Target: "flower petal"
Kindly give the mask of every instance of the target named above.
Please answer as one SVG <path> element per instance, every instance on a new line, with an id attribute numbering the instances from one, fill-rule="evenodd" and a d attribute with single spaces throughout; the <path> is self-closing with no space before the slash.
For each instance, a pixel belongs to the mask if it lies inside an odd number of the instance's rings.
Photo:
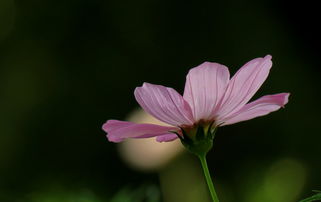
<path id="1" fill-rule="evenodd" d="M 272 56 L 268 55 L 263 58 L 258 58 L 254 59 L 247 63 L 234 75 L 230 81 L 226 90 L 224 97 L 221 102 L 217 115 L 218 119 L 223 119 L 234 113 L 238 111 L 250 100 L 260 87 L 266 79 L 269 73 L 269 71 L 272 65 L 271 57 Z"/>
<path id="2" fill-rule="evenodd" d="M 200 65 L 190 70 L 186 78 L 185 88 L 183 98 L 188 102 L 192 109 L 195 121 L 199 121 L 201 119 L 208 120 L 213 118 L 214 111 L 219 102 L 223 96 L 225 92 L 226 88 L 228 84 L 230 75 L 227 67 L 217 63 L 205 62 Z"/>
<path id="3" fill-rule="evenodd" d="M 167 142 L 172 141 L 177 139 L 179 137 L 175 134 L 171 133 L 172 134 L 167 134 L 158 136 L 156 137 L 156 141 L 161 142 Z"/>
<path id="4" fill-rule="evenodd" d="M 269 114 L 271 112 L 278 110 L 279 108 L 284 106 L 288 101 L 289 93 L 279 93 L 281 94 L 267 95 L 262 97 L 248 104 L 247 104 L 243 107 L 236 113 L 230 116 L 230 118 L 226 118 L 221 125 L 228 125 L 243 121 L 244 121 Z"/>
<path id="5" fill-rule="evenodd" d="M 159 120 L 174 126 L 189 125 L 193 124 L 193 118 L 190 106 L 188 104 L 179 93 L 177 93 L 174 89 L 165 87 L 160 85 L 155 85 L 147 83 L 144 83 L 142 87 L 137 87 L 134 93 L 137 101 L 141 106 L 144 110 Z"/>
<path id="6" fill-rule="evenodd" d="M 120 142 L 127 138 L 146 138 L 158 136 L 163 135 L 165 135 L 169 133 L 169 131 L 174 131 L 178 129 L 174 127 L 161 126 L 152 124 L 138 124 L 130 122 L 124 121 L 113 120 L 109 120 L 102 126 L 103 130 L 107 133 L 107 137 L 109 141 L 114 142 Z"/>

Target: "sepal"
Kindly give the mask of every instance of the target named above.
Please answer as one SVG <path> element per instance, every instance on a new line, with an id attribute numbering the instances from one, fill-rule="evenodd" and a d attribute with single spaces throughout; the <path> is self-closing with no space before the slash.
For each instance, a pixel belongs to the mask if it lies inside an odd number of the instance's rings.
<path id="1" fill-rule="evenodd" d="M 217 128 L 218 127 L 213 127 L 213 123 L 206 125 L 198 125 L 195 127 L 191 129 L 187 129 L 181 128 L 181 135 L 180 135 L 176 133 L 187 150 L 193 153 L 198 156 L 202 156 L 207 154 L 211 149 L 213 145 L 213 142 Z"/>

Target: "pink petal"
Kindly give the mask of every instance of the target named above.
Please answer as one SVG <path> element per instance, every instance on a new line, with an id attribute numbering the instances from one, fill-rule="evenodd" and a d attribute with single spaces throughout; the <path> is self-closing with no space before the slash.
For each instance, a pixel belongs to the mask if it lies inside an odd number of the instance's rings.
<path id="1" fill-rule="evenodd" d="M 225 94 L 218 111 L 216 116 L 220 119 L 223 119 L 234 113 L 238 111 L 250 100 L 260 87 L 266 79 L 269 73 L 269 71 L 272 65 L 271 57 L 272 56 L 268 55 L 263 58 L 257 58 L 252 60 L 244 65 L 232 78 L 229 83 Z"/>
<path id="2" fill-rule="evenodd" d="M 213 118 L 214 111 L 219 102 L 224 94 L 229 81 L 229 72 L 227 67 L 223 65 L 216 63 L 205 62 L 200 65 L 190 70 L 187 76 L 186 81 L 184 93 L 184 99 L 188 102 L 191 107 L 193 112 L 194 120 L 197 121 L 202 119 L 209 120 Z"/>
<path id="3" fill-rule="evenodd" d="M 193 118 L 192 113 L 190 107 L 180 94 L 175 91 L 174 89 L 165 87 L 160 85 L 155 85 L 147 83 L 144 83 L 142 87 L 137 87 L 134 93 L 137 101 L 141 106 L 144 110 L 159 120 L 174 126 L 189 125 L 193 124 Z"/>
<path id="4" fill-rule="evenodd" d="M 243 107 L 237 112 L 229 117 L 225 119 L 221 125 L 228 125 L 243 121 L 244 121 L 269 114 L 271 112 L 278 110 L 279 108 L 284 106 L 288 101 L 289 93 L 279 93 L 281 94 L 270 95 L 264 96 L 248 104 L 247 104 Z"/>
<path id="5" fill-rule="evenodd" d="M 172 141 L 177 139 L 179 137 L 175 134 L 171 133 L 172 134 L 167 134 L 158 136 L 156 137 L 156 141 L 161 142 L 167 142 Z"/>
<path id="6" fill-rule="evenodd" d="M 103 130 L 107 133 L 107 137 L 109 141 L 114 142 L 120 142 L 127 138 L 146 138 L 158 136 L 163 135 L 165 135 L 169 133 L 169 131 L 174 131 L 178 129 L 174 127 L 161 126 L 152 124 L 138 124 L 130 122 L 114 120 L 109 120 L 102 126 Z"/>

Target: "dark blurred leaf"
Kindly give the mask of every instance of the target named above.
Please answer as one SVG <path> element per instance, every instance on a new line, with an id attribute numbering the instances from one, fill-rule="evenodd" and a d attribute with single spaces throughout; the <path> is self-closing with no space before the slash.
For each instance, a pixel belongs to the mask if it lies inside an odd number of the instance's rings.
<path id="1" fill-rule="evenodd" d="M 111 202 L 160 202 L 160 194 L 159 190 L 156 186 L 152 185 L 144 185 L 138 188 L 134 189 L 132 189 L 127 187 L 120 190 L 111 200 Z"/>
<path id="2" fill-rule="evenodd" d="M 302 202 L 310 202 L 317 201 L 321 201 L 321 193 L 318 193 L 306 199 L 299 201 Z M 320 192 L 319 190 L 318 192 Z"/>

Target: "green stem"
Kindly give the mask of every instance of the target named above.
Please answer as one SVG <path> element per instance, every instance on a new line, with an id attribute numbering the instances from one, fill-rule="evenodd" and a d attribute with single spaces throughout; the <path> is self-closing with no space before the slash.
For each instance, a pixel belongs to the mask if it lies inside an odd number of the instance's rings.
<path id="1" fill-rule="evenodd" d="M 219 200 L 215 191 L 215 190 L 210 174 L 207 164 L 206 157 L 206 155 L 200 155 L 198 156 L 201 162 L 201 163 L 204 173 L 207 184 L 210 191 L 211 197 L 213 201 L 214 202 L 219 202 Z"/>

